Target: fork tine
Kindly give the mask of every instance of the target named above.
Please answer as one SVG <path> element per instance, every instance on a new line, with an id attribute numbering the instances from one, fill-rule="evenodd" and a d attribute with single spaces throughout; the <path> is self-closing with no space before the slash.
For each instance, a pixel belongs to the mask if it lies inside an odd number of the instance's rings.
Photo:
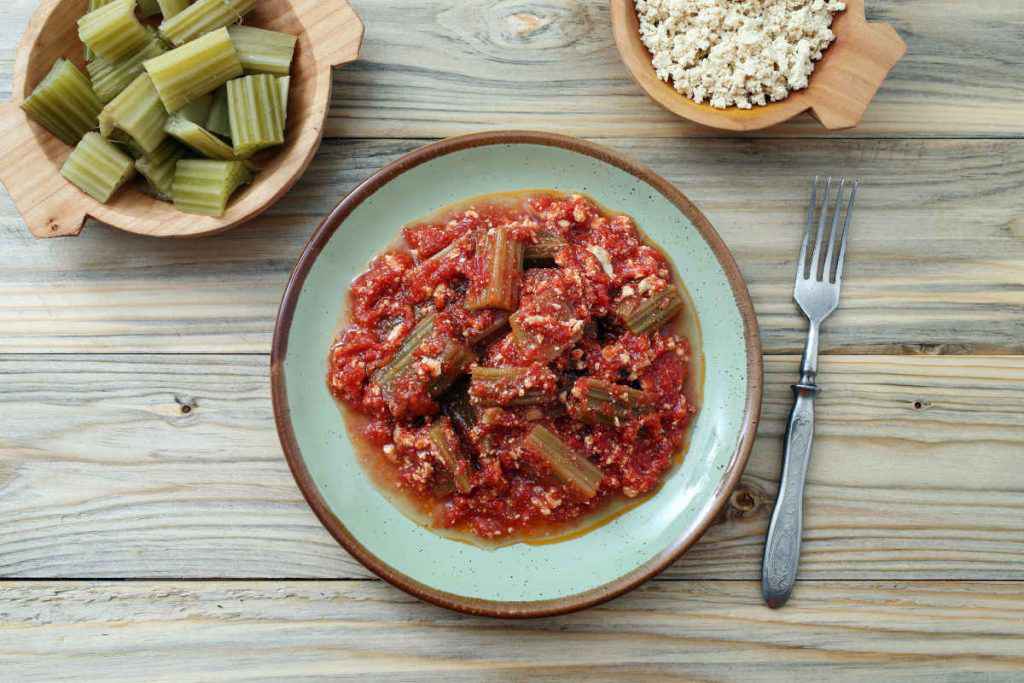
<path id="1" fill-rule="evenodd" d="M 832 282 L 833 271 L 836 257 L 836 253 L 835 248 L 837 240 L 837 234 L 839 230 L 846 181 L 846 177 L 841 177 L 834 207 L 834 213 L 829 238 L 827 250 L 825 254 L 824 265 L 822 279 L 827 282 Z"/>
<path id="2" fill-rule="evenodd" d="M 807 261 L 806 260 L 808 248 L 813 227 L 815 212 L 817 204 L 817 192 L 820 176 L 814 176 L 812 183 L 812 192 L 808 210 L 807 219 L 802 246 L 797 264 L 797 280 L 804 279 L 805 277 Z"/>
<path id="3" fill-rule="evenodd" d="M 857 193 L 859 186 L 859 180 L 854 180 L 844 222 L 843 236 L 840 248 L 836 270 L 835 283 L 841 286 L 848 240 L 850 235 L 852 214 Z"/>
<path id="4" fill-rule="evenodd" d="M 828 205 L 832 182 L 832 177 L 829 176 L 826 183 L 823 199 L 821 205 L 821 209 L 820 216 L 811 265 L 810 274 L 811 278 L 817 280 L 821 279 L 819 274 L 821 270 L 820 262 L 824 231 L 828 213 Z"/>

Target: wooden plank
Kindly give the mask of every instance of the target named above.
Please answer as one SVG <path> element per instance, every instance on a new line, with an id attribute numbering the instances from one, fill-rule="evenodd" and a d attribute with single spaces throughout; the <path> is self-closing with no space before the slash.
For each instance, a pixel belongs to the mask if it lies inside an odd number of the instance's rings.
<path id="1" fill-rule="evenodd" d="M 682 188 L 710 219 L 733 250 L 751 286 L 768 353 L 798 353 L 802 347 L 805 323 L 791 302 L 792 275 L 803 224 L 810 175 L 825 171 L 861 176 L 866 183 L 859 196 L 842 308 L 827 324 L 822 348 L 833 353 L 1024 353 L 1024 194 L 1024 143 L 1017 141 L 926 141 L 694 140 L 672 147 L 656 141 L 615 140 L 612 146 L 653 167 Z M 243 229 L 200 241 L 154 241 L 91 225 L 79 239 L 33 242 L 6 197 L 0 198 L 0 352 L 268 352 L 275 313 L 287 276 L 311 230 L 344 194 L 375 170 L 422 143 L 374 140 L 326 143 L 313 166 L 294 191 L 271 212 Z"/>
<path id="2" fill-rule="evenodd" d="M 0 583 L 4 628 L 0 630 L 0 666 L 19 681 L 131 681 L 326 680 L 392 676 L 402 681 L 425 680 L 637 681 L 670 680 L 765 681 L 769 680 L 852 681 L 1018 680 L 1024 664 L 1024 597 L 1017 583 L 877 582 L 802 582 L 791 604 L 779 612 L 763 607 L 756 582 L 654 582 L 604 606 L 566 617 L 516 622 L 467 617 L 422 604 L 381 582 L 251 582 L 13 583 Z"/>
<path id="3" fill-rule="evenodd" d="M 586 137 L 719 136 L 723 133 L 684 122 L 656 106 L 632 81 L 614 46 L 607 3 L 580 0 L 504 2 L 485 0 L 442 0 L 428 3 L 411 0 L 357 0 L 353 3 L 368 26 L 362 60 L 339 71 L 326 134 L 335 137 L 438 137 L 495 128 L 547 129 Z M 974 0 L 970 2 L 932 2 L 928 0 L 875 0 L 867 3 L 868 19 L 890 22 L 909 45 L 908 55 L 893 70 L 859 127 L 835 136 L 1021 136 L 1024 130 L 1024 83 L 1011 77 L 1012 65 L 1024 62 L 1024 46 L 1014 30 L 1024 19 L 1024 6 L 1003 0 Z M 0 97 L 8 98 L 16 45 L 36 3 L 32 0 L 10 0 L 0 5 Z M 791 123 L 761 134 L 769 136 L 820 136 L 827 133 L 806 115 Z"/>
<path id="4" fill-rule="evenodd" d="M 369 575 L 334 543 L 305 505 L 280 454 L 272 418 L 264 356 L 38 356 L 0 356 L 0 411 L 5 427 L 0 436 L 0 577 L 128 577 L 361 578 Z M 1024 579 L 1024 357 L 862 357 L 832 356 L 823 361 L 815 458 L 810 472 L 802 577 L 814 579 Z M 749 579 L 758 577 L 761 549 L 779 470 L 781 436 L 797 365 L 796 357 L 768 357 L 765 417 L 744 482 L 718 526 L 665 575 L 675 579 Z"/>

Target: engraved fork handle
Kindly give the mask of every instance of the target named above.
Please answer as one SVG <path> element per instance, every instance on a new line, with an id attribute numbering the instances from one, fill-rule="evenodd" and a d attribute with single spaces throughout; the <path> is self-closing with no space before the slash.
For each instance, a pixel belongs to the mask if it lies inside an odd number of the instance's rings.
<path id="1" fill-rule="evenodd" d="M 800 384 L 793 385 L 795 402 L 791 412 L 785 438 L 784 460 L 779 492 L 772 516 L 766 541 L 762 570 L 762 590 L 765 601 L 772 608 L 782 607 L 788 600 L 795 584 L 799 562 L 803 514 L 803 494 L 812 448 L 814 428 L 814 403 L 818 388 L 816 384 L 819 324 L 812 321 L 803 360 Z"/>

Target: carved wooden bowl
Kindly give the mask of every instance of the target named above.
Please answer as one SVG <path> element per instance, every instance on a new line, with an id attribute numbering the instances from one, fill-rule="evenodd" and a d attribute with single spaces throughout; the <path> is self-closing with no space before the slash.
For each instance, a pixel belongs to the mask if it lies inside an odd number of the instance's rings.
<path id="1" fill-rule="evenodd" d="M 285 145 L 256 158 L 263 167 L 253 183 L 234 195 L 223 217 L 217 218 L 184 214 L 128 185 L 106 205 L 99 203 L 63 179 L 59 171 L 72 149 L 26 117 L 19 106 L 48 72 L 56 59 L 63 56 L 83 67 L 83 48 L 77 36 L 77 19 L 85 12 L 86 0 L 43 0 L 30 22 L 18 50 L 13 77 L 12 101 L 0 106 L 0 178 L 33 235 L 40 237 L 78 235 L 88 216 L 125 231 L 159 237 L 192 237 L 220 232 L 238 226 L 269 208 L 293 186 L 308 166 L 320 145 L 331 96 L 333 68 L 357 59 L 364 31 L 362 22 L 346 0 L 260 0 L 244 22 L 249 25 L 285 32 L 298 36 L 292 75 Z"/>
<path id="2" fill-rule="evenodd" d="M 906 52 L 906 44 L 889 24 L 866 22 L 863 0 L 846 0 L 847 9 L 835 17 L 832 29 L 837 38 L 816 64 L 807 89 L 792 92 L 785 100 L 744 110 L 736 107 L 717 109 L 705 104 L 697 104 L 657 77 L 651 62 L 651 55 L 641 40 L 634 0 L 611 0 L 611 13 L 615 40 L 622 59 L 637 83 L 661 106 L 681 117 L 709 127 L 733 131 L 752 131 L 772 127 L 808 110 L 827 130 L 844 129 L 856 126 L 890 70 Z"/>

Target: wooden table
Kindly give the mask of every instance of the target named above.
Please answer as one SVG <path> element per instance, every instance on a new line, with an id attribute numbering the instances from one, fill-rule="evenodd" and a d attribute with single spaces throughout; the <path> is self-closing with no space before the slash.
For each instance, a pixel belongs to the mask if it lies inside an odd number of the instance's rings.
<path id="1" fill-rule="evenodd" d="M 339 676 L 406 679 L 650 680 L 664 677 L 710 680 L 1021 680 L 1024 675 L 1024 115 L 1024 6 L 1018 0 L 871 0 L 869 16 L 893 23 L 911 47 L 857 130 L 827 135 L 807 118 L 754 137 L 724 136 L 680 122 L 653 105 L 629 79 L 612 45 L 607 3 L 596 0 L 355 0 L 368 28 L 364 59 L 339 72 L 324 148 L 288 198 L 255 223 L 211 240 L 169 241 L 136 238 L 92 223 L 79 239 L 39 242 L 29 236 L 5 194 L 0 200 L 0 599 L 0 678 L 7 680 L 309 680 Z M 746 475 L 727 512 L 700 544 L 657 580 L 605 606 L 562 618 L 515 623 L 465 617 L 420 603 L 372 577 L 328 536 L 305 505 L 284 463 L 273 425 L 268 386 L 268 353 L 276 307 L 296 255 L 320 218 L 368 173 L 423 143 L 451 134 L 510 127 L 550 130 L 598 140 L 651 166 L 681 187 L 710 219 L 736 254 L 755 298 L 767 352 L 765 417 Z M 842 311 L 826 325 L 816 455 L 810 476 L 801 581 L 788 608 L 770 612 L 759 600 L 759 559 L 780 466 L 780 441 L 804 326 L 789 298 L 809 175 L 829 172 L 863 177 Z M 0 2 L 0 96 L 7 98 L 15 47 L 35 2 Z"/>

